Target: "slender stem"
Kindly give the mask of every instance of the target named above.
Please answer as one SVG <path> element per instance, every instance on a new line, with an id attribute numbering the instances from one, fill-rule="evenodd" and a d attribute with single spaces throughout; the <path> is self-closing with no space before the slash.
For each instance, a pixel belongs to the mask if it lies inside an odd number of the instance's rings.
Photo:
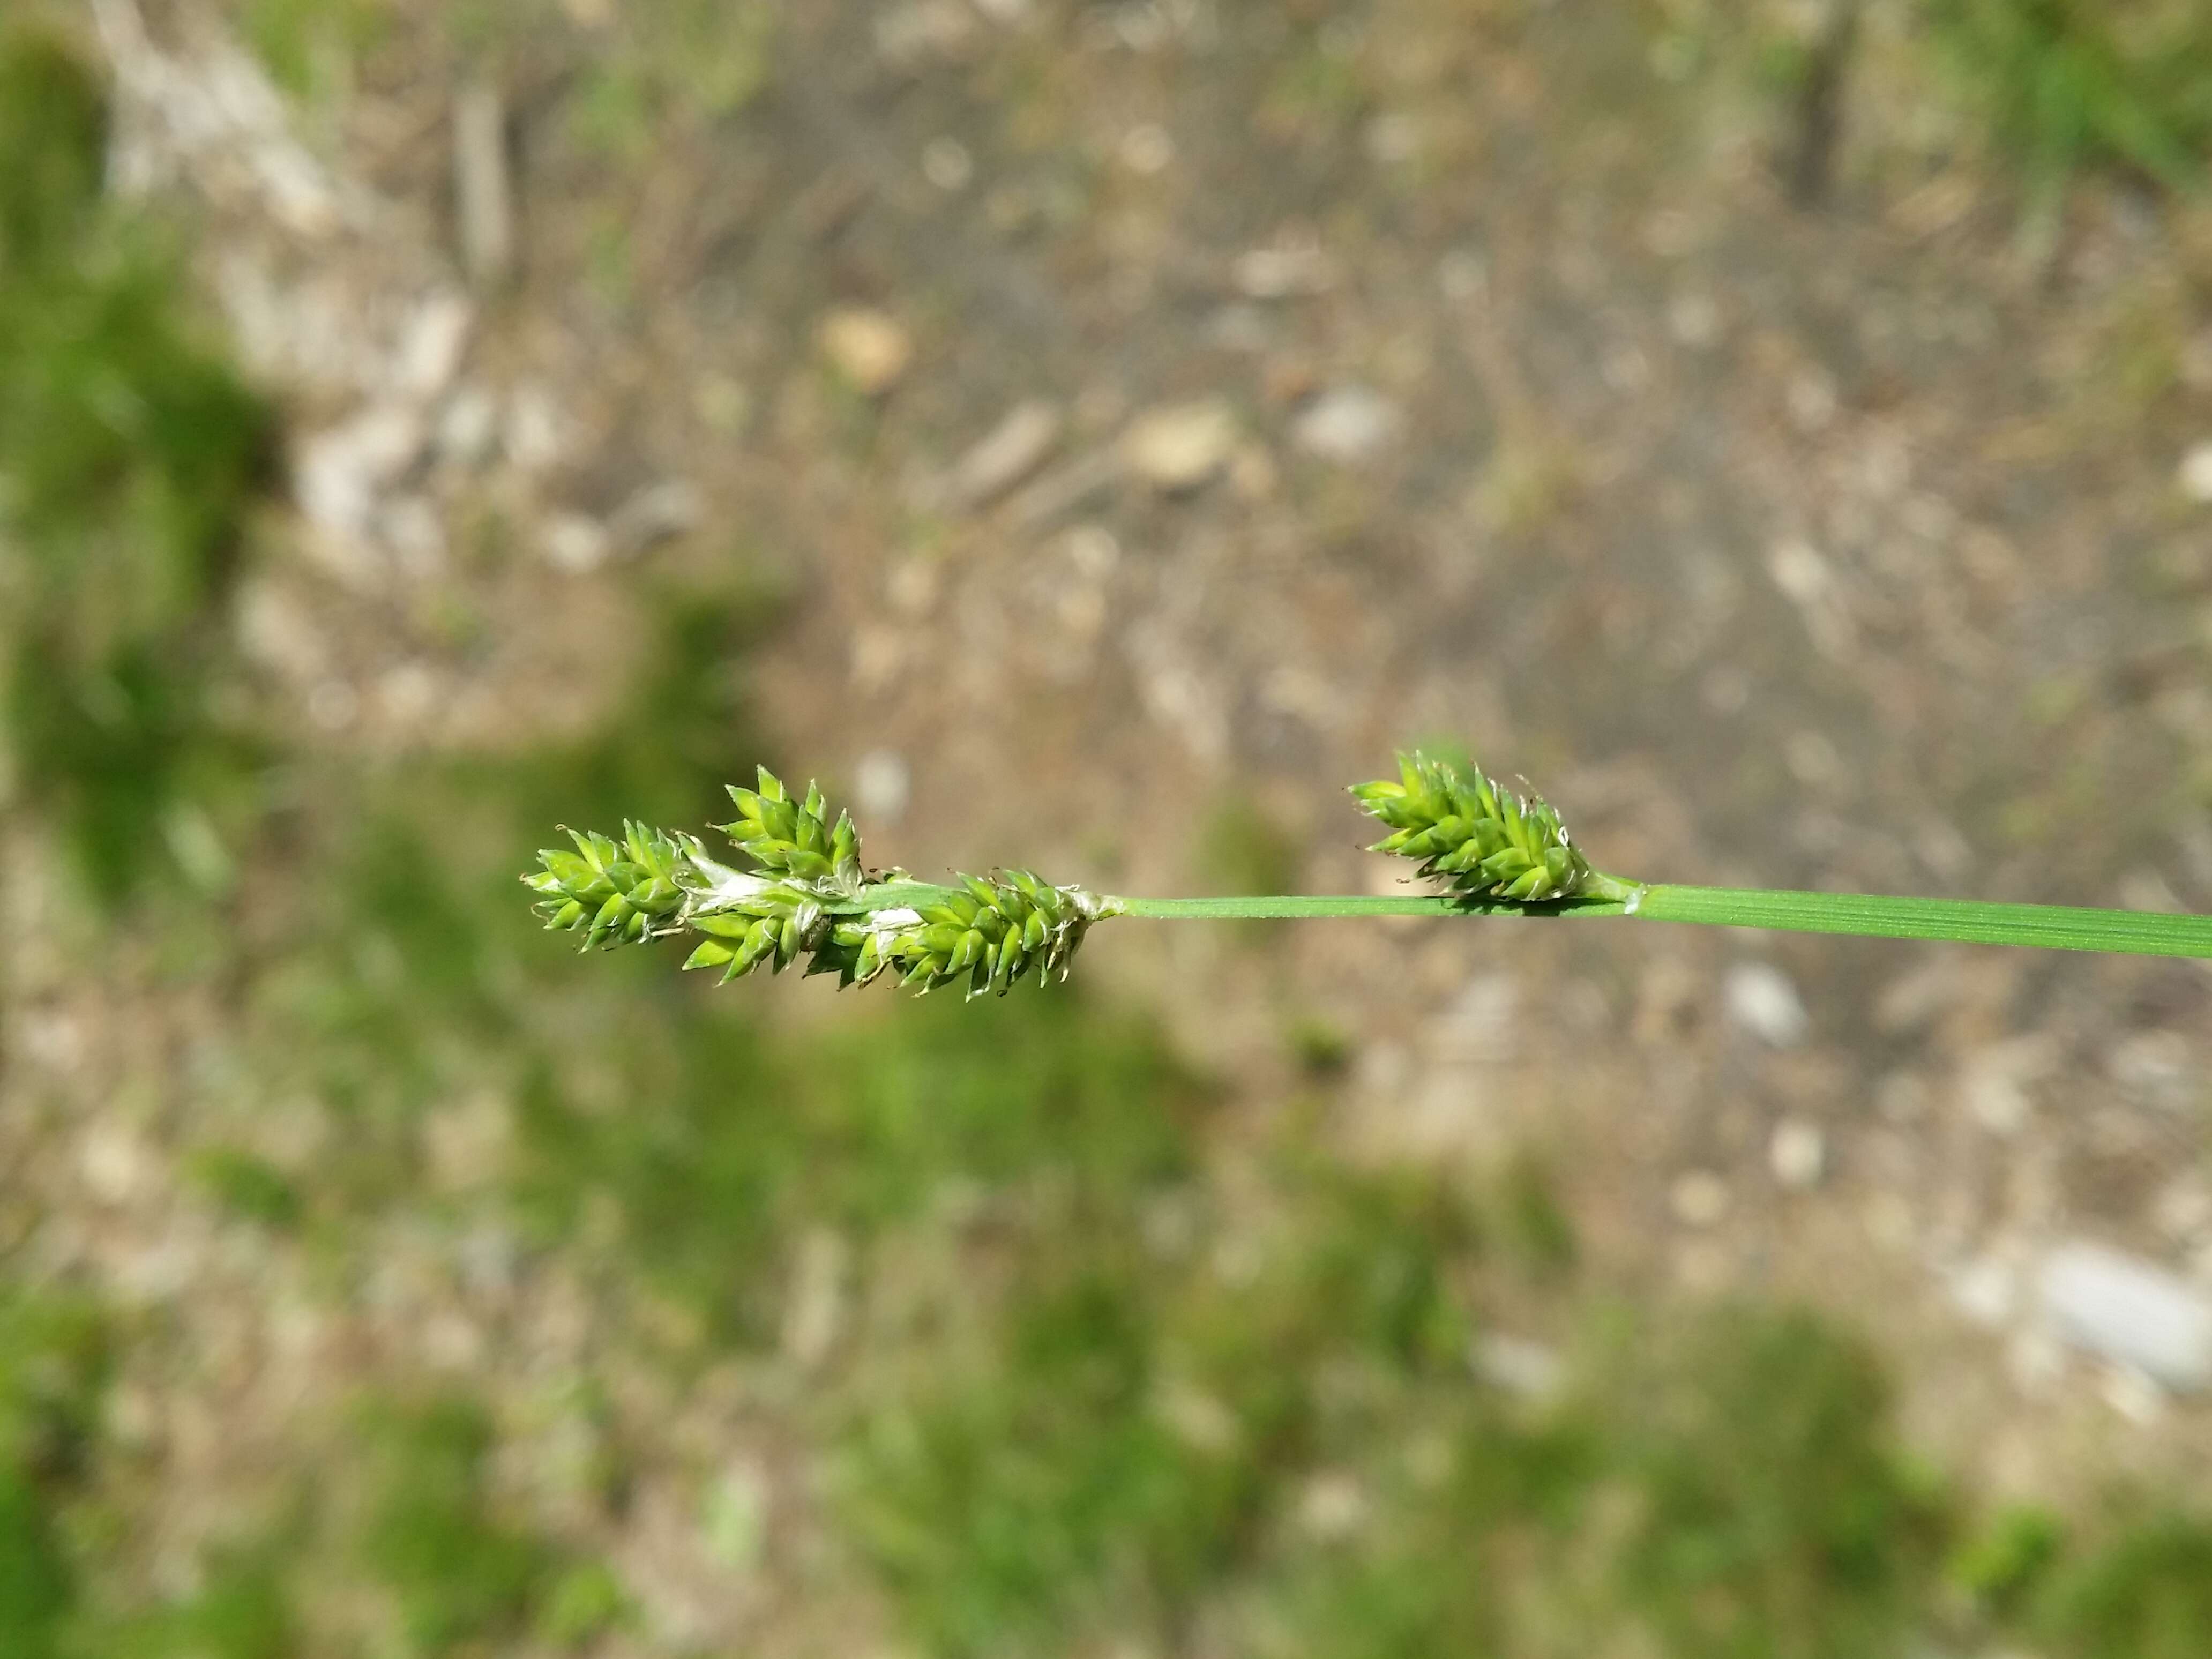
<path id="1" fill-rule="evenodd" d="M 2083 908 L 1808 891 L 1655 885 L 1647 889 L 1634 911 L 1639 919 L 1842 934 L 2175 957 L 2212 957 L 2212 916 Z"/>
<path id="2" fill-rule="evenodd" d="M 1123 915 L 1164 919 L 1316 918 L 1367 915 L 1567 917 L 1630 915 L 1644 920 L 1850 935 L 2179 957 L 2212 957 L 2212 916 L 2179 915 L 2109 909 L 1778 890 L 1740 890 L 1672 885 L 1643 887 L 1601 878 L 1601 891 L 1625 896 L 1587 896 L 1543 904 L 1468 901 L 1445 896 L 1289 896 L 1193 898 L 1117 898 L 1107 902 Z"/>
<path id="3" fill-rule="evenodd" d="M 1541 904 L 1499 903 L 1492 906 L 1448 896 L 1285 896 L 1172 898 L 1118 897 L 1107 902 L 1130 916 L 1166 919 L 1285 919 L 1362 916 L 1462 916 L 1471 915 L 1546 916 L 1625 914 L 1624 903 L 1607 900 L 1575 900 Z"/>

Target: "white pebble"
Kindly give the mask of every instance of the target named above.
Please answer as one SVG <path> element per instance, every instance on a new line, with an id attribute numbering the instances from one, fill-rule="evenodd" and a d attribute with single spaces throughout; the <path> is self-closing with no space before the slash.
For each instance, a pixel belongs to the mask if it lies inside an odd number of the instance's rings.
<path id="1" fill-rule="evenodd" d="M 1795 1048 L 1805 1039 L 1809 1027 L 1808 1014 L 1793 982 L 1781 969 L 1763 962 L 1743 962 L 1730 968 L 1725 982 L 1725 1000 L 1729 1014 L 1737 1024 L 1773 1048 Z"/>
<path id="2" fill-rule="evenodd" d="M 2177 481 L 2184 494 L 2193 501 L 2212 505 L 2212 439 L 2196 443 L 2185 453 L 2178 468 Z"/>
<path id="3" fill-rule="evenodd" d="M 1770 1164 L 1778 1181 L 1784 1187 L 1797 1190 L 1809 1189 L 1820 1182 L 1826 1168 L 1826 1146 L 1824 1132 L 1817 1126 L 1800 1120 L 1785 1119 L 1776 1127 L 1769 1148 Z"/>
<path id="4" fill-rule="evenodd" d="M 905 374 L 914 357 L 913 338 L 902 324 L 886 313 L 869 308 L 848 307 L 833 310 L 822 319 L 816 336 L 822 353 L 842 377 L 863 396 L 872 398 L 886 393 Z"/>
<path id="5" fill-rule="evenodd" d="M 2100 1390 L 2108 1404 L 2123 1417 L 2139 1426 L 2148 1426 L 2160 1420 L 2165 1414 L 2167 1396 L 2156 1380 L 2131 1366 L 2122 1365 L 2111 1368 L 2103 1377 Z"/>
<path id="6" fill-rule="evenodd" d="M 1359 462 L 1373 457 L 1391 442 L 1402 429 L 1403 419 L 1396 405 L 1370 387 L 1352 383 L 1323 392 L 1298 417 L 1293 429 L 1293 439 L 1301 449 L 1325 459 L 1342 463 Z"/>
<path id="7" fill-rule="evenodd" d="M 491 395 L 479 386 L 469 386 L 457 391 L 445 406 L 437 423 L 436 442 L 441 458 L 454 465 L 471 469 L 480 466 L 489 458 L 498 441 L 498 409 Z"/>
<path id="8" fill-rule="evenodd" d="M 607 532 L 597 520 L 581 513 L 564 512 L 551 516 L 543 528 L 541 544 L 545 559 L 556 568 L 570 574 L 587 574 L 605 562 L 612 548 Z"/>
<path id="9" fill-rule="evenodd" d="M 2061 1339 L 2115 1364 L 2133 1368 L 2175 1392 L 2191 1392 L 2212 1387 L 2212 1301 L 2181 1278 L 2154 1264 L 2100 1245 L 2076 1242 L 2058 1246 L 2046 1255 L 2038 1273 L 2038 1297 L 2043 1311 Z"/>
<path id="10" fill-rule="evenodd" d="M 1366 1522 L 1370 1506 L 1362 1486 L 1355 1476 L 1342 1472 L 1327 1470 L 1310 1478 L 1300 1496 L 1296 1510 L 1300 1526 L 1315 1538 L 1324 1540 L 1340 1540 L 1358 1532 Z"/>
<path id="11" fill-rule="evenodd" d="M 1505 1392 L 1526 1399 L 1540 1401 L 1556 1397 L 1565 1380 L 1565 1366 L 1556 1349 L 1532 1340 L 1497 1333 L 1486 1333 L 1475 1340 L 1469 1358 L 1476 1374 L 1484 1381 Z"/>
<path id="12" fill-rule="evenodd" d="M 962 456 L 949 474 L 946 492 L 953 505 L 964 508 L 977 507 L 998 497 L 1028 477 L 1047 459 L 1060 440 L 1064 422 L 1059 408 L 1050 402 L 1034 398 L 1018 403 Z"/>
<path id="13" fill-rule="evenodd" d="M 929 183 L 949 193 L 963 190 L 972 179 L 975 167 L 970 152 L 954 137 L 940 137 L 927 142 L 921 154 L 921 168 Z"/>
<path id="14" fill-rule="evenodd" d="M 1121 457 L 1133 471 L 1162 492 L 1173 494 L 1195 489 L 1212 478 L 1227 463 L 1239 436 L 1237 417 L 1224 401 L 1207 399 L 1188 404 L 1156 408 L 1141 414 L 1131 423 L 1121 441 Z"/>
<path id="15" fill-rule="evenodd" d="M 1670 1189 L 1670 1204 L 1678 1219 L 1690 1227 L 1710 1227 L 1725 1218 L 1731 1203 L 1729 1190 L 1722 1177 L 1711 1170 L 1691 1170 L 1678 1177 Z"/>
<path id="16" fill-rule="evenodd" d="M 2033 1034 L 1985 1045 L 1964 1059 L 1959 1074 L 1959 1097 L 1969 1116 L 1990 1133 L 2008 1139 L 2024 1128 L 2034 1109 L 2028 1086 L 2048 1074 L 2056 1064 L 2056 1049 L 2047 1036 Z"/>
<path id="17" fill-rule="evenodd" d="M 1146 177 L 1161 173 L 1174 161 L 1175 143 L 1166 129 L 1155 124 L 1144 124 L 1131 129 L 1122 138 L 1120 148 L 1121 161 L 1132 171 Z"/>
<path id="18" fill-rule="evenodd" d="M 2011 1322 L 2017 1305 L 2017 1277 L 2012 1267 L 1994 1254 L 1972 1259 L 1945 1274 L 1946 1287 L 1954 1305 L 1969 1319 L 1987 1329 L 2001 1329 Z"/>

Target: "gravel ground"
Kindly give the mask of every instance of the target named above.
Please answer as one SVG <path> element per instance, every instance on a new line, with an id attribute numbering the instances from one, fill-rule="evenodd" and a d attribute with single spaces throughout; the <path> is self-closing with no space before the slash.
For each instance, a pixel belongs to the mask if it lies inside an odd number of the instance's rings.
<path id="1" fill-rule="evenodd" d="M 427 753 L 475 757 L 586 732 L 619 704 L 669 583 L 740 574 L 779 606 L 742 672 L 775 762 L 857 799 L 877 856 L 926 873 L 1007 860 L 1125 892 L 1266 880 L 1351 892 L 1382 884 L 1340 790 L 1413 741 L 1448 741 L 1541 786 L 1602 867 L 1656 879 L 2212 908 L 2211 216 L 2121 180 L 2082 181 L 2047 252 L 2022 239 L 2018 193 L 1931 81 L 1901 6 L 1869 5 L 1828 191 L 1807 208 L 1783 180 L 1802 115 L 1753 66 L 1791 11 L 1697 33 L 1668 7 L 923 0 L 760 7 L 757 38 L 687 49 L 681 28 L 592 0 L 477 42 L 429 8 L 392 7 L 373 45 L 287 97 L 197 14 L 103 0 L 91 9 L 118 88 L 118 184 L 179 209 L 243 360 L 283 406 L 292 483 L 235 616 L 263 696 L 302 750 L 376 768 Z M 1082 969 L 1230 1085 L 1222 1156 L 1311 1103 L 1340 1154 L 1490 1172 L 1540 1156 L 1581 1237 L 1588 1283 L 1641 1304 L 1727 1291 L 1802 1297 L 1871 1334 L 1895 1365 L 1908 1437 L 1985 1492 L 2068 1503 L 2130 1475 L 2200 1488 L 2212 1468 L 2211 1187 L 2212 981 L 2197 966 L 1684 929 L 1406 921 L 1103 929 Z M 173 1322 L 192 1379 L 133 1378 L 117 1412 L 162 1446 L 161 1536 L 192 1540 L 320 1428 L 313 1403 L 380 1368 L 455 1376 L 538 1401 L 609 1315 L 582 1268 L 503 1275 L 498 1240 L 392 1220 L 374 1281 L 333 1304 L 313 1251 L 244 1244 L 179 1197 L 175 1121 L 128 1091 L 223 1050 L 224 988 L 103 988 L 75 971 L 65 912 L 22 933 L 13 1089 L 42 1101 L 40 1249 Z M 717 1370 L 678 1381 L 641 1361 L 603 1410 L 650 1448 L 609 1551 L 664 1630 L 837 1645 L 854 1615 L 807 1600 L 839 1547 L 812 1518 L 780 1386 Z M 496 1103 L 449 1100 L 431 1120 L 435 1189 L 476 1191 L 511 1134 Z M 1538 1371 L 1574 1334 L 1539 1290 L 1496 1310 L 1505 1373 Z M 814 988 L 745 988 L 778 1024 L 838 1032 Z M 551 1404 L 531 1457 L 590 1456 L 590 1413 Z M 766 1504 L 778 1516 L 775 1575 L 731 1571 Z M 1340 1033 L 1344 1070 L 1316 1086 L 1291 1033 Z M 838 1282 L 835 1237 L 799 1273 Z"/>

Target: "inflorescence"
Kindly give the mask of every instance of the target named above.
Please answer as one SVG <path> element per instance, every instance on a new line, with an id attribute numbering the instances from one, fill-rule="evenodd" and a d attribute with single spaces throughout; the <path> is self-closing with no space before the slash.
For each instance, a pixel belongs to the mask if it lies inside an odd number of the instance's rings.
<path id="1" fill-rule="evenodd" d="M 1026 975 L 1063 978 L 1090 926 L 1104 917 L 1344 917 L 1367 915 L 1603 916 L 1856 935 L 2212 958 L 2212 916 L 1847 893 L 1643 884 L 1593 869 L 1549 803 L 1502 788 L 1480 769 L 1415 753 L 1400 757 L 1400 777 L 1355 786 L 1350 793 L 1389 832 L 1371 850 L 1407 859 L 1444 890 L 1425 897 L 1270 896 L 1215 898 L 1115 898 L 1012 869 L 933 884 L 898 870 L 869 871 L 850 815 L 831 817 L 817 786 L 796 801 L 764 767 L 756 789 L 731 788 L 738 817 L 721 828 L 750 869 L 732 868 L 708 857 L 696 837 L 626 823 L 622 839 L 570 831 L 574 848 L 541 852 L 542 870 L 526 877 L 548 927 L 580 933 L 586 951 L 684 933 L 697 936 L 687 968 L 720 968 L 725 981 L 765 965 L 778 972 L 805 957 L 807 974 L 833 973 L 847 986 L 889 975 L 923 991 L 964 980 L 970 995 L 1006 991 Z"/>
<path id="2" fill-rule="evenodd" d="M 575 848 L 541 851 L 541 870 L 525 877 L 548 928 L 579 932 L 586 951 L 688 933 L 699 938 L 684 967 L 721 969 L 724 981 L 765 966 L 778 973 L 805 958 L 806 974 L 836 973 L 842 985 L 865 984 L 887 974 L 922 991 L 965 980 L 970 995 L 1005 992 L 1027 975 L 1063 978 L 1091 924 L 1129 905 L 1073 885 L 1054 885 L 1024 869 L 956 877 L 944 885 L 917 881 L 900 868 L 871 872 L 860 860 L 861 837 L 848 812 L 832 817 L 817 785 L 796 799 L 764 766 L 753 789 L 730 787 L 738 816 L 719 827 L 750 868 L 733 868 L 708 857 L 696 837 L 626 822 L 621 839 L 569 830 Z M 1479 769 L 1415 755 L 1401 757 L 1401 781 L 1364 784 L 1352 791 L 1364 809 L 1393 831 L 1376 849 L 1411 858 L 1457 897 L 1535 903 L 1573 896 L 1592 874 L 1551 806 L 1502 791 Z"/>

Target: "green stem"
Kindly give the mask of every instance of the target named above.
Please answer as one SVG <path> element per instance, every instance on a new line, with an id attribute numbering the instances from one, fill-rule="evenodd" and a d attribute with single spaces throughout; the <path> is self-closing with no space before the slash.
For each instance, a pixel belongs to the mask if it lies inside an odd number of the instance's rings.
<path id="1" fill-rule="evenodd" d="M 2187 957 L 2212 957 L 2212 916 L 2057 906 L 1805 891 L 1656 885 L 1648 888 L 1634 912 L 1641 919 L 1851 935 Z"/>
<path id="2" fill-rule="evenodd" d="M 1268 898 L 1118 898 L 1113 901 L 1124 915 L 1153 915 L 1175 921 L 1289 921 L 1300 915 L 1455 915 L 1461 908 L 1448 898 L 1373 898 L 1332 894 L 1275 894 Z"/>
<path id="3" fill-rule="evenodd" d="M 2212 917 L 2095 908 L 1808 891 L 1632 884 L 1602 877 L 1596 895 L 1541 904 L 1467 901 L 1446 896 L 1285 896 L 1194 898 L 1119 898 L 1109 900 L 1109 911 L 1159 919 L 1270 919 L 1400 915 L 1422 916 L 1512 915 L 1531 918 L 1633 915 L 1636 919 L 1836 934 L 2191 957 L 2212 957 Z"/>
<path id="4" fill-rule="evenodd" d="M 1362 916 L 1459 916 L 1491 914 L 1535 916 L 1624 914 L 1623 903 L 1603 900 L 1576 900 L 1542 904 L 1503 903 L 1492 906 L 1449 896 L 1285 896 L 1172 898 L 1117 897 L 1107 901 L 1120 914 L 1145 918 L 1221 920 L 1322 918 Z"/>

